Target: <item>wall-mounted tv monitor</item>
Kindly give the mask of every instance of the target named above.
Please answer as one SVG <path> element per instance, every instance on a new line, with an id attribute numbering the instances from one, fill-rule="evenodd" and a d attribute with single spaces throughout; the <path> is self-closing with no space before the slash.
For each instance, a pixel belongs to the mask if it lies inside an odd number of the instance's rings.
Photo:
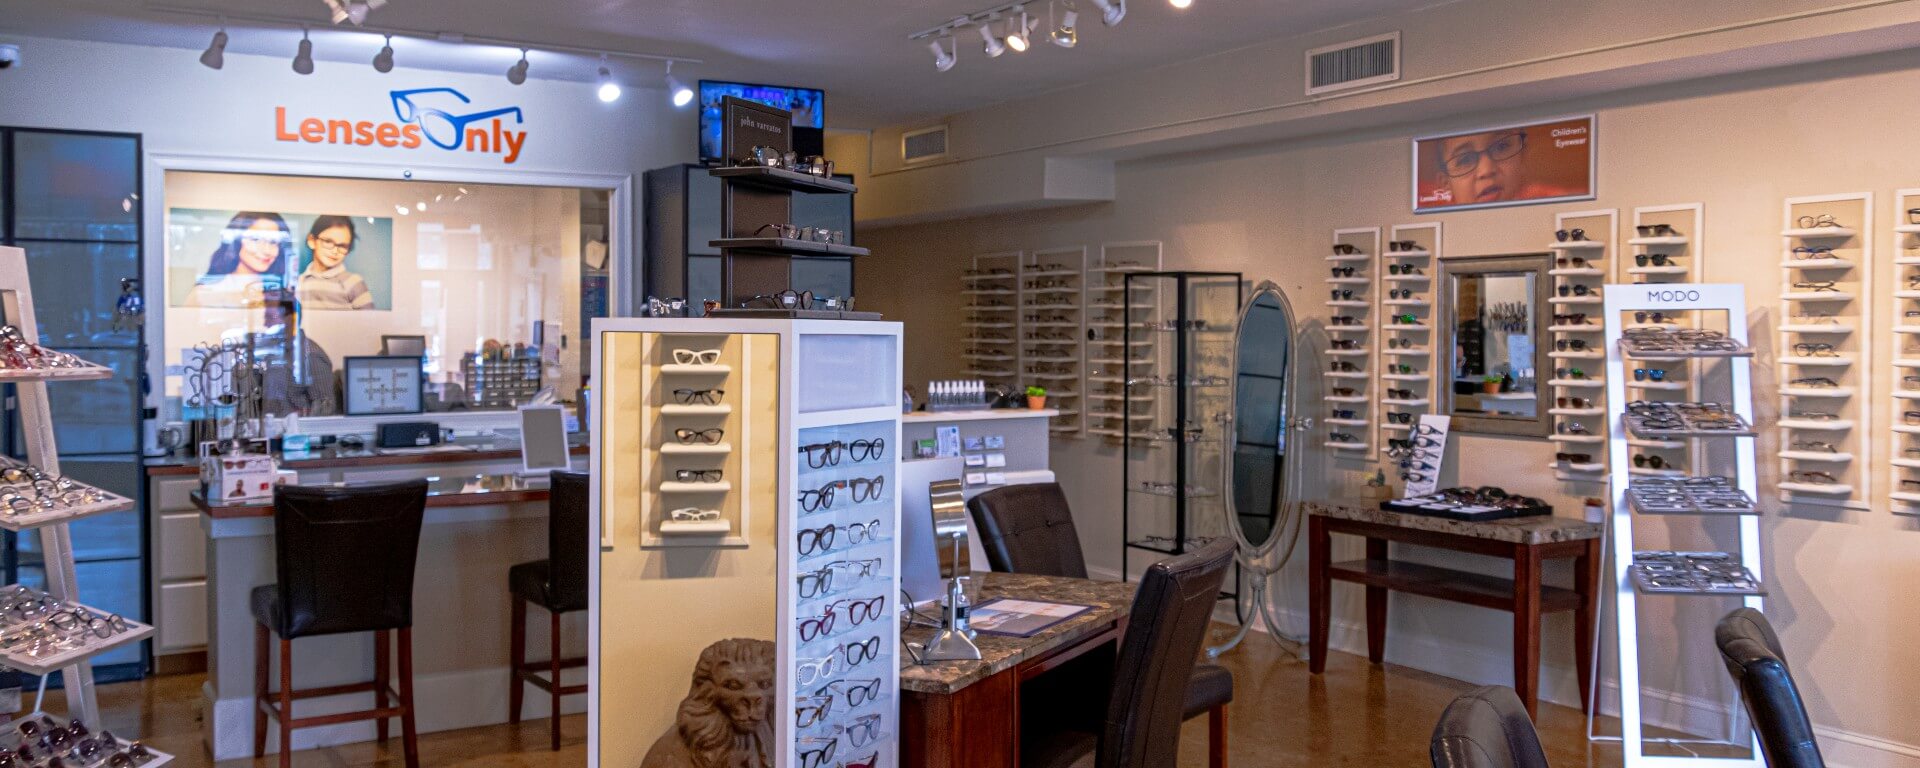
<path id="1" fill-rule="evenodd" d="M 819 89 L 801 88 L 702 80 L 699 84 L 698 98 L 700 107 L 699 134 L 701 162 L 711 164 L 725 161 L 722 145 L 723 129 L 721 104 L 723 97 L 730 96 L 771 106 L 791 112 L 793 117 L 793 150 L 803 156 L 824 154 L 825 92 Z"/>

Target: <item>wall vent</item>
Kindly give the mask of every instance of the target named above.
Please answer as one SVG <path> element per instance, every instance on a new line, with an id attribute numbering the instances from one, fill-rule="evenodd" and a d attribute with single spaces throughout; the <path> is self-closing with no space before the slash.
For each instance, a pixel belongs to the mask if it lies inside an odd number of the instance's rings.
<path id="1" fill-rule="evenodd" d="M 1401 33 L 1393 33 L 1313 49 L 1306 51 L 1306 95 L 1314 95 L 1400 80 L 1400 53 Z"/>
<path id="2" fill-rule="evenodd" d="M 926 162 L 946 157 L 948 153 L 948 142 L 949 128 L 945 124 L 907 132 L 902 135 L 901 144 L 901 157 L 903 162 L 909 164 Z"/>

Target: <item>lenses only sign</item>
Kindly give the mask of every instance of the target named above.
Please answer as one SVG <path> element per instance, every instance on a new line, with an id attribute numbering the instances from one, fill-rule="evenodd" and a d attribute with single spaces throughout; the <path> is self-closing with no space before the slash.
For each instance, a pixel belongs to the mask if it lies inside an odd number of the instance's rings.
<path id="1" fill-rule="evenodd" d="M 277 141 L 412 149 L 435 148 L 439 150 L 497 155 L 505 165 L 517 162 L 529 133 L 516 128 L 524 122 L 521 108 L 473 109 L 469 97 L 450 87 L 390 91 L 392 120 L 353 120 L 330 117 L 291 115 L 285 105 L 275 108 L 275 134 Z"/>

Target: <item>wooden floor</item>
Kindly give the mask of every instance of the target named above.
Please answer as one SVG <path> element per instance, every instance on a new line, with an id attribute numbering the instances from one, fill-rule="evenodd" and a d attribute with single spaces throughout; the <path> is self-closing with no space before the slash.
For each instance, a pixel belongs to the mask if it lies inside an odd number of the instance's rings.
<path id="1" fill-rule="evenodd" d="M 1472 685 L 1403 667 L 1369 665 L 1362 657 L 1333 653 L 1325 676 L 1311 676 L 1303 663 L 1258 634 L 1221 660 L 1236 674 L 1236 697 L 1231 709 L 1231 764 L 1245 768 L 1284 766 L 1428 766 L 1427 740 L 1442 709 Z M 180 675 L 99 688 L 106 726 L 117 732 L 143 734 L 154 747 L 180 756 L 174 765 L 187 768 L 211 764 L 201 740 L 202 675 Z M 422 765 L 529 767 L 585 765 L 585 716 L 565 717 L 563 750 L 548 752 L 546 720 L 421 735 Z M 1585 720 L 1577 710 L 1542 704 L 1539 729 L 1554 768 L 1620 765 L 1618 745 L 1589 743 L 1584 737 Z M 387 748 L 366 744 L 297 752 L 292 763 L 301 768 L 403 765 L 397 737 Z M 1181 768 L 1206 764 L 1205 717 L 1187 723 L 1181 750 Z M 247 766 L 256 761 L 239 759 L 220 766 Z M 276 765 L 272 755 L 258 765 Z"/>

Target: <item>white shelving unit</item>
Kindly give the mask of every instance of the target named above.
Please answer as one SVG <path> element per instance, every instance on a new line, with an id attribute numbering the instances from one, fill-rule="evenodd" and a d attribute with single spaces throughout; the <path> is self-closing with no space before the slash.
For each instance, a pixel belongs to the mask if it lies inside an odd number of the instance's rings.
<path id="1" fill-rule="evenodd" d="M 1383 253 L 1382 228 L 1377 227 L 1333 229 L 1332 244 L 1326 258 L 1330 269 L 1353 269 L 1352 277 L 1363 281 L 1330 286 L 1330 291 L 1350 292 L 1331 296 L 1326 303 L 1332 315 L 1351 317 L 1356 324 L 1344 329 L 1330 325 L 1330 336 L 1337 343 L 1352 342 L 1346 352 L 1359 351 L 1360 355 L 1330 357 L 1325 390 L 1331 394 L 1337 389 L 1354 391 L 1353 395 L 1342 395 L 1344 402 L 1331 402 L 1323 418 L 1331 427 L 1323 432 L 1325 448 L 1343 452 L 1366 452 L 1372 444 L 1374 410 L 1372 378 L 1379 369 L 1375 359 L 1375 334 L 1354 329 L 1366 328 L 1376 322 L 1374 304 L 1385 297 L 1378 278 L 1387 262 Z M 1332 411 L 1354 411 L 1355 417 L 1339 423 L 1332 421 Z M 1354 370 L 1331 370 L 1333 366 L 1350 367 Z"/>
<path id="2" fill-rule="evenodd" d="M 1909 382 L 1907 377 L 1920 376 L 1920 332 L 1920 316 L 1908 317 L 1908 311 L 1920 312 L 1920 301 L 1903 296 L 1909 284 L 1920 280 L 1920 214 L 1908 214 L 1909 210 L 1920 209 L 1920 188 L 1907 188 L 1894 191 L 1892 266 L 1889 282 L 1893 290 L 1892 315 L 1890 391 L 1893 398 L 1890 422 L 1888 494 L 1894 515 L 1920 516 L 1920 481 L 1920 467 L 1920 427 L 1906 427 L 1904 414 L 1909 411 L 1920 411 L 1920 380 Z"/>
<path id="3" fill-rule="evenodd" d="M 1551 343 L 1580 341 L 1589 350 L 1575 353 L 1552 352 L 1555 376 L 1547 383 L 1554 389 L 1554 397 L 1582 397 L 1596 402 L 1591 408 L 1556 408 L 1549 411 L 1556 421 L 1555 434 L 1560 423 L 1580 423 L 1593 433 L 1600 431 L 1593 417 L 1605 415 L 1602 375 L 1589 361 L 1605 357 L 1596 347 L 1602 342 L 1607 326 L 1607 317 L 1585 305 L 1554 304 L 1551 309 L 1556 316 L 1550 325 Z M 1550 274 L 1555 299 L 1561 285 L 1582 285 L 1597 294 L 1615 262 L 1616 247 L 1613 240 L 1618 218 L 1617 208 L 1556 214 L 1554 222 L 1555 236 L 1549 247 L 1555 260 Z M 1605 481 L 1606 457 L 1569 443 L 1556 449 L 1556 453 L 1587 454 L 1589 461 L 1555 461 L 1549 466 L 1562 481 L 1597 483 Z M 1572 316 L 1586 315 L 1582 323 L 1571 322 Z M 1573 238 L 1573 230 L 1580 230 L 1581 239 Z M 1560 239 L 1559 232 L 1568 232 L 1568 239 Z"/>
<path id="4" fill-rule="evenodd" d="M 1420 415 L 1427 413 L 1434 394 L 1431 377 L 1434 363 L 1430 334 L 1399 333 L 1386 335 L 1378 349 L 1383 395 L 1379 412 L 1381 438 L 1377 443 L 1384 450 L 1391 440 L 1408 438 Z M 1396 225 L 1391 228 L 1377 268 L 1384 312 L 1408 313 L 1429 312 L 1435 297 L 1435 273 L 1444 248 L 1442 223 Z M 1406 389 L 1415 396 L 1410 398 L 1386 398 L 1384 389 Z M 1405 292 L 1397 299 L 1394 292 Z"/>
<path id="5" fill-rule="evenodd" d="M 1049 321 L 1044 328 L 1033 322 L 1020 333 L 1021 380 L 1048 389 L 1048 405 L 1060 413 L 1051 419 L 1048 432 L 1054 437 L 1084 435 L 1085 422 L 1086 364 L 1101 352 L 1084 347 L 1086 324 L 1087 250 L 1086 246 L 1030 251 L 1021 260 L 1019 288 L 1022 321 L 1039 312 L 1053 319 L 1063 315 L 1069 319 Z"/>
<path id="6" fill-rule="evenodd" d="M 1616 283 L 1646 284 L 1699 283 L 1702 279 L 1706 257 L 1704 205 L 1700 203 L 1677 204 L 1635 207 L 1631 227 L 1624 232 L 1633 255 L 1622 254 L 1615 264 Z M 1665 371 L 1662 379 L 1656 382 L 1651 374 L 1635 378 L 1636 369 L 1629 369 L 1623 382 L 1628 394 L 1621 403 L 1633 400 L 1699 400 L 1693 385 L 1701 371 L 1698 362 L 1659 362 L 1639 367 L 1649 371 Z M 1634 444 L 1646 456 L 1657 456 L 1684 473 L 1702 459 L 1701 447 L 1682 441 L 1642 441 Z M 1677 327 L 1701 327 L 1699 318 L 1683 310 L 1670 313 L 1651 309 L 1662 314 L 1663 323 L 1655 323 L 1650 316 L 1645 323 L 1631 315 L 1623 317 L 1608 311 L 1609 325 L 1665 325 Z M 1664 256 L 1665 265 L 1656 263 Z M 1667 229 L 1650 229 L 1664 225 Z"/>
<path id="7" fill-rule="evenodd" d="M 1161 297 L 1151 295 L 1151 286 L 1137 286 L 1132 299 L 1125 294 L 1126 273 L 1159 271 L 1162 267 L 1162 244 L 1158 241 L 1103 243 L 1096 259 L 1088 263 L 1084 280 L 1087 324 L 1085 331 L 1086 376 L 1085 423 L 1087 432 L 1117 443 L 1124 439 L 1126 422 L 1132 420 L 1135 434 L 1146 431 L 1138 428 L 1153 420 L 1155 399 L 1150 388 L 1125 386 L 1121 365 L 1093 361 L 1121 360 L 1121 355 L 1132 355 L 1137 366 L 1153 365 L 1153 342 L 1127 339 L 1125 331 L 1128 322 L 1142 322 L 1152 317 Z M 1136 434 L 1136 442 L 1146 442 L 1148 437 Z"/>
<path id="8" fill-rule="evenodd" d="M 1762 768 L 1765 764 L 1756 739 L 1748 740 L 1749 758 L 1647 755 L 1641 701 L 1647 690 L 1641 683 L 1639 634 L 1638 591 L 1631 571 L 1635 558 L 1634 513 L 1628 488 L 1635 477 L 1680 477 L 1688 472 L 1634 469 L 1628 451 L 1633 439 L 1622 413 L 1629 397 L 1627 384 L 1634 361 L 1624 356 L 1620 344 L 1623 323 L 1611 322 L 1606 333 L 1608 401 L 1613 404 L 1608 425 L 1615 620 L 1624 768 Z M 1604 288 L 1604 310 L 1611 319 L 1630 315 L 1635 312 L 1724 313 L 1730 321 L 1725 333 L 1743 346 L 1749 346 L 1745 323 L 1747 315 L 1744 286 L 1736 284 L 1688 284 L 1685 291 L 1654 292 L 1631 285 L 1609 285 Z M 1735 485 L 1759 504 L 1755 436 L 1700 438 L 1671 442 L 1731 441 L 1731 467 Z M 1753 424 L 1751 360 L 1744 358 L 1715 358 L 1723 364 L 1729 393 L 1712 399 L 1729 404 L 1736 413 Z M 1737 558 L 1759 584 L 1764 585 L 1759 514 L 1714 515 L 1735 518 L 1739 544 Z M 1652 600 L 1726 599 L 1720 595 L 1647 595 Z M 1709 636 L 1682 639 L 1683 649 L 1712 644 Z M 1761 610 L 1764 598 L 1749 595 L 1738 598 L 1743 605 Z M 1701 525 L 1727 526 L 1727 521 L 1711 522 L 1702 516 Z M 1741 709 L 1738 702 L 1722 704 L 1730 712 Z"/>
<path id="9" fill-rule="evenodd" d="M 971 268 L 962 278 L 962 290 L 967 299 L 967 319 L 962 325 L 966 329 L 963 376 L 986 381 L 989 386 L 1013 387 L 1022 380 L 1023 369 L 1019 355 L 1022 311 L 1019 305 L 1020 267 L 1024 260 L 1024 253 L 1016 251 L 976 255 L 973 259 Z"/>
<path id="10" fill-rule="evenodd" d="M 1872 216 L 1874 197 L 1871 192 L 1854 193 L 1787 198 L 1783 201 L 1780 328 L 1776 357 L 1779 403 L 1778 452 L 1780 500 L 1795 504 L 1836 505 L 1865 510 L 1872 495 L 1870 429 L 1851 429 L 1853 448 L 1814 458 L 1811 443 L 1829 444 L 1839 448 L 1847 443 L 1829 429 L 1805 427 L 1795 413 L 1833 413 L 1839 418 L 1825 421 L 1870 424 L 1872 378 L 1857 361 L 1872 344 L 1873 239 Z M 1802 482 L 1795 478 L 1820 478 L 1835 477 L 1836 483 Z M 1829 218 L 1839 226 L 1806 226 Z M 1837 385 L 1824 388 L 1815 385 L 1822 378 Z"/>

